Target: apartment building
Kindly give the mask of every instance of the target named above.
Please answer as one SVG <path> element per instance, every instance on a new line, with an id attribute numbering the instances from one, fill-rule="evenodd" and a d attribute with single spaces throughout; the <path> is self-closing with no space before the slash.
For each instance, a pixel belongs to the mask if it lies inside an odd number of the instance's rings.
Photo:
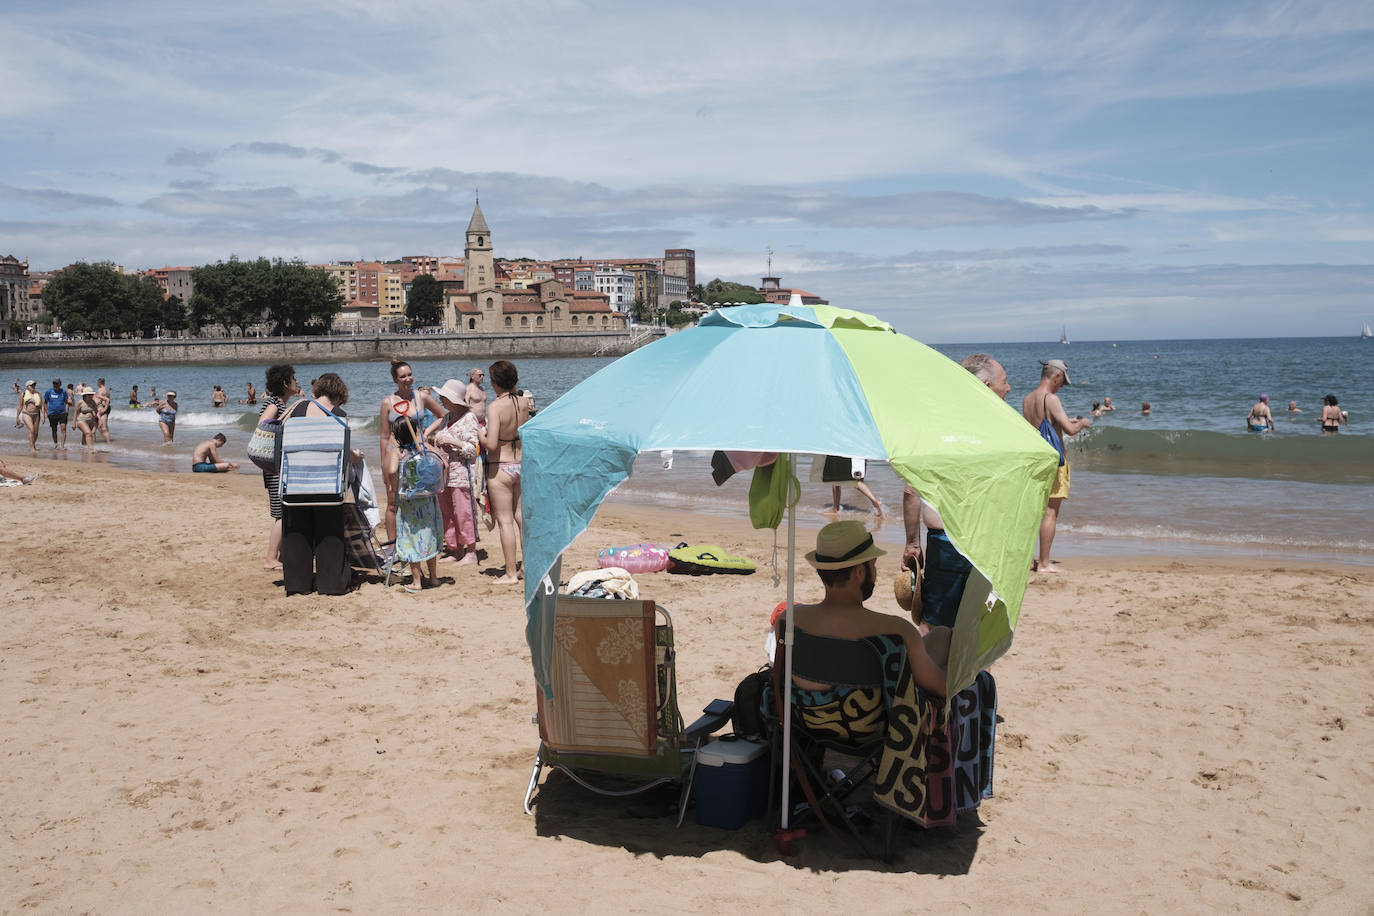
<path id="1" fill-rule="evenodd" d="M 607 297 L 608 304 L 612 310 L 625 314 L 631 310 L 635 297 L 636 275 L 628 270 L 618 267 L 606 267 L 594 271 L 594 291 Z"/>
<path id="2" fill-rule="evenodd" d="M 696 285 L 695 264 L 695 251 L 690 249 L 670 249 L 665 251 L 662 266 L 664 274 L 685 279 L 688 290 Z"/>
<path id="3" fill-rule="evenodd" d="M 21 339 L 27 335 L 27 326 L 33 323 L 35 315 L 30 297 L 30 279 L 28 273 L 28 261 L 18 259 L 12 255 L 0 256 L 0 339 Z"/>
<path id="4" fill-rule="evenodd" d="M 157 281 L 162 290 L 164 299 L 168 299 L 172 296 L 178 296 L 184 304 L 188 304 L 194 291 L 194 285 L 191 272 L 193 268 L 189 266 L 177 266 L 171 267 L 156 268 L 141 272 L 143 276 L 151 276 Z"/>
<path id="5" fill-rule="evenodd" d="M 341 261 L 334 263 L 318 266 L 329 274 L 338 285 L 346 303 L 358 300 L 358 273 L 353 261 Z"/>

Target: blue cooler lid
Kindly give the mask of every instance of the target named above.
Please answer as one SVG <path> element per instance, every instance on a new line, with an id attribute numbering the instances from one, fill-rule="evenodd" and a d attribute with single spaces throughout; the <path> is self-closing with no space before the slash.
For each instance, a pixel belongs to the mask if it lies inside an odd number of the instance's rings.
<path id="1" fill-rule="evenodd" d="M 766 744 L 745 739 L 735 739 L 731 740 L 715 739 L 699 749 L 697 753 L 697 765 L 716 767 L 748 763 L 760 757 L 767 749 Z"/>

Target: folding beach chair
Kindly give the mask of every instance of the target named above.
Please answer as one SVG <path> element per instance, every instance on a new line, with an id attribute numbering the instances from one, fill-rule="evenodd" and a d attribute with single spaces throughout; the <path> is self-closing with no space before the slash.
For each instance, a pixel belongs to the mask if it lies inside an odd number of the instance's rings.
<path id="1" fill-rule="evenodd" d="M 729 722 L 734 703 L 716 699 L 696 722 L 684 729 L 676 695 L 675 656 L 672 625 L 668 612 L 651 601 L 600 599 L 559 596 L 556 601 L 552 674 L 553 698 L 537 693 L 540 741 L 523 806 L 528 815 L 542 769 L 547 766 L 559 769 L 583 787 L 603 795 L 628 796 L 668 783 L 681 783 L 677 824 L 681 825 L 694 780 L 697 749 L 709 735 Z"/>
<path id="2" fill-rule="evenodd" d="M 832 831 L 830 817 L 842 823 L 867 857 L 873 855 L 860 827 L 859 807 L 846 802 L 856 789 L 868 783 L 877 771 L 885 743 L 887 715 L 884 681 L 886 647 L 880 637 L 851 640 L 815 635 L 794 628 L 793 673 L 796 677 L 851 689 L 843 700 L 814 708 L 793 704 L 791 738 L 792 776 L 805 799 L 797 804 L 798 792 L 791 793 L 794 801 L 789 827 L 815 815 Z M 772 740 L 774 773 L 778 773 L 782 746 L 782 723 L 775 697 L 781 686 L 776 679 L 768 698 L 767 719 Z M 898 814 L 887 811 L 883 861 L 892 862 Z M 787 645 L 779 638 L 774 672 L 785 671 Z M 846 759 L 848 764 L 835 770 L 834 754 Z M 833 752 L 828 770 L 827 752 Z"/>
<path id="3" fill-rule="evenodd" d="M 350 565 L 353 569 L 377 575 L 389 586 L 394 563 L 394 541 L 384 541 L 377 536 L 376 529 L 367 518 L 365 512 L 355 503 L 343 503 L 345 530 Z"/>

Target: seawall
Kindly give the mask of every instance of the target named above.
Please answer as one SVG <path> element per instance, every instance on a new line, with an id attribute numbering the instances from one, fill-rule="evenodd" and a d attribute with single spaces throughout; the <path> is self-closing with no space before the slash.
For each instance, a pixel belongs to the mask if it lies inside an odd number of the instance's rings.
<path id="1" fill-rule="evenodd" d="M 123 366 L 198 364 L 253 364 L 370 361 L 398 354 L 411 359 L 444 358 L 483 360 L 505 358 L 620 356 L 661 337 L 663 329 L 641 329 L 626 333 L 539 334 L 427 335 L 393 334 L 365 336 L 324 336 L 281 338 L 245 338 L 88 341 L 20 341 L 0 343 L 0 364 L 16 368 L 60 365 Z"/>

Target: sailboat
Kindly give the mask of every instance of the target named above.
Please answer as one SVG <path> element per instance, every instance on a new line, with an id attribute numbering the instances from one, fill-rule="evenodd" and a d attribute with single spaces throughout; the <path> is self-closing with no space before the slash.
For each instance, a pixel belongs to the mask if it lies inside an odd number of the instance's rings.
<path id="1" fill-rule="evenodd" d="M 1071 342 L 1067 336 L 1066 326 L 1061 325 L 1061 331 L 1060 344 L 1067 345 Z M 1366 324 L 1366 329 L 1368 327 Z"/>
<path id="2" fill-rule="evenodd" d="M 1370 325 L 1367 321 L 1363 323 L 1362 331 L 1360 335 L 1361 339 L 1368 339 L 1374 336 L 1374 331 L 1371 331 Z"/>

